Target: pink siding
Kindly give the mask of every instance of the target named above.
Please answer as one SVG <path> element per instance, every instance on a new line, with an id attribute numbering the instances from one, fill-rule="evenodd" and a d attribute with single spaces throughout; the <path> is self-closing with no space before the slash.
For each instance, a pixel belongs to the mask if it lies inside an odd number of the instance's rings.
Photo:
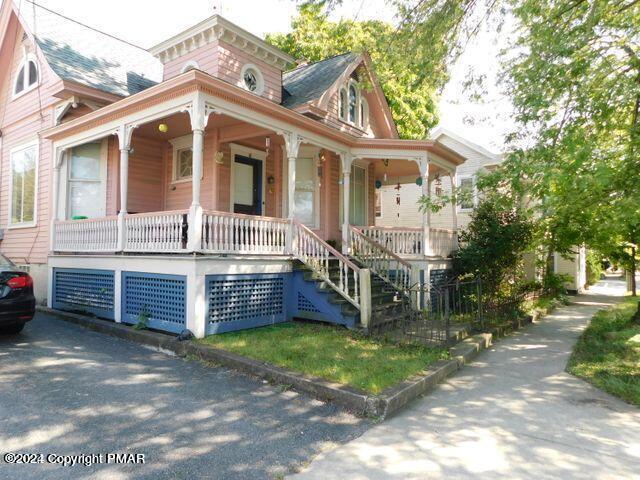
<path id="1" fill-rule="evenodd" d="M 9 193 L 11 176 L 10 171 L 10 151 L 14 148 L 38 138 L 38 132 L 53 125 L 52 105 L 60 101 L 51 95 L 59 80 L 48 67 L 43 58 L 38 53 L 40 82 L 39 87 L 15 99 L 12 99 L 13 82 L 22 59 L 22 39 L 24 32 L 13 16 L 0 54 L 0 65 L 8 65 L 9 75 L 4 75 L 0 87 L 0 129 L 2 133 L 0 152 L 0 228 L 4 230 L 4 238 L 0 243 L 0 251 L 19 263 L 46 263 L 49 237 L 49 195 L 51 179 L 51 143 L 40 139 L 36 204 L 36 226 L 31 228 L 8 229 L 10 204 Z M 24 44 L 31 53 L 36 53 L 29 39 Z"/>
<path id="2" fill-rule="evenodd" d="M 281 103 L 281 96 L 282 74 L 281 70 L 264 62 L 260 59 L 245 52 L 221 40 L 218 47 L 218 78 L 234 85 L 241 85 L 241 81 L 240 76 L 242 67 L 246 64 L 254 64 L 260 71 L 264 78 L 265 89 L 262 96 L 271 100 L 277 103 Z"/>
<path id="3" fill-rule="evenodd" d="M 119 212 L 119 157 L 120 153 L 117 139 L 111 136 L 108 140 L 107 171 L 106 213 L 108 216 L 115 215 Z"/>
<path id="4" fill-rule="evenodd" d="M 213 76 L 217 76 L 218 70 L 218 46 L 217 42 L 212 42 L 211 44 L 205 45 L 175 59 L 168 62 L 164 65 L 164 72 L 163 79 L 167 80 L 181 74 L 184 66 L 190 61 L 194 61 L 198 64 L 199 69 Z"/>
<path id="5" fill-rule="evenodd" d="M 133 153 L 130 158 L 129 163 L 128 204 L 127 212 L 136 213 L 158 211 L 162 210 L 164 175 L 163 169 L 164 165 L 163 158 L 165 147 L 165 142 L 142 138 L 133 138 L 132 143 Z"/>

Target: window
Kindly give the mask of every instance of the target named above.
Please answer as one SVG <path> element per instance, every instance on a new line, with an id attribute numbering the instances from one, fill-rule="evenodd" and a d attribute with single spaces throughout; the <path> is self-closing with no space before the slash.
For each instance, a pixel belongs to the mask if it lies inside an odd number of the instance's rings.
<path id="1" fill-rule="evenodd" d="M 196 61 L 190 60 L 182 67 L 181 72 L 182 73 L 197 69 L 200 69 L 199 65 Z"/>
<path id="2" fill-rule="evenodd" d="M 382 218 L 382 194 L 381 189 L 376 189 L 375 192 L 375 217 L 378 218 Z"/>
<path id="3" fill-rule="evenodd" d="M 29 54 L 23 61 L 19 67 L 17 73 L 14 88 L 14 96 L 18 96 L 36 87 L 38 83 L 38 70 L 35 57 Z"/>
<path id="4" fill-rule="evenodd" d="M 458 204 L 460 210 L 472 210 L 475 205 L 474 182 L 473 177 L 461 177 L 459 181 L 458 189 L 459 188 L 461 192 L 469 192 L 466 194 L 471 196 L 469 198 L 462 199 Z"/>
<path id="5" fill-rule="evenodd" d="M 192 139 L 192 135 L 188 135 L 170 140 L 173 147 L 173 170 L 172 181 L 175 182 L 189 181 L 191 179 L 193 172 L 193 162 Z"/>
<path id="6" fill-rule="evenodd" d="M 360 97 L 359 126 L 365 131 L 368 127 L 369 110 L 367 101 L 361 93 Z"/>
<path id="7" fill-rule="evenodd" d="M 312 228 L 317 227 L 316 222 L 316 202 L 317 196 L 316 159 L 312 156 L 298 158 L 296 161 L 296 180 L 295 184 L 294 205 L 295 218 L 305 225 Z"/>
<path id="8" fill-rule="evenodd" d="M 349 88 L 348 120 L 352 123 L 356 123 L 357 111 L 357 93 L 356 89 L 354 85 L 350 85 Z"/>
<path id="9" fill-rule="evenodd" d="M 242 68 L 241 73 L 241 86 L 247 90 L 258 95 L 262 94 L 264 90 L 264 80 L 262 75 L 260 71 L 256 66 L 251 64 L 247 64 Z"/>
<path id="10" fill-rule="evenodd" d="M 347 93 L 346 89 L 342 88 L 339 93 L 339 115 L 340 119 L 345 120 L 346 120 L 347 114 Z"/>
<path id="11" fill-rule="evenodd" d="M 9 224 L 15 226 L 31 226 L 35 225 L 35 211 L 37 187 L 37 157 L 38 145 L 37 142 L 26 146 L 17 148 L 11 152 L 11 192 L 10 197 L 11 203 Z"/>
<path id="12" fill-rule="evenodd" d="M 96 218 L 104 215 L 101 201 L 102 193 L 101 162 L 101 143 L 89 143 L 72 149 L 69 162 L 68 174 L 69 190 L 69 205 L 68 214 L 69 218 L 79 217 Z"/>
<path id="13" fill-rule="evenodd" d="M 351 172 L 350 199 L 350 222 L 352 225 L 361 226 L 367 225 L 366 206 L 366 170 L 364 167 L 353 165 Z"/>

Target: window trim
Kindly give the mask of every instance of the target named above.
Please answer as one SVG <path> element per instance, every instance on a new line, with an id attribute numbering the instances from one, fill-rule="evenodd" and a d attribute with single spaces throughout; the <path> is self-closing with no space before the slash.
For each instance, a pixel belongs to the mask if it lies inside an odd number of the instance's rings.
<path id="1" fill-rule="evenodd" d="M 265 84 L 264 77 L 260 69 L 256 65 L 251 63 L 246 63 L 242 68 L 240 74 L 240 78 L 239 83 L 242 88 L 247 91 L 253 94 L 258 95 L 263 95 L 265 88 Z M 258 83 L 255 92 L 248 89 L 244 81 L 244 76 L 247 70 L 252 69 L 256 74 L 256 79 Z"/>
<path id="2" fill-rule="evenodd" d="M 339 119 L 345 122 L 349 121 L 347 120 L 348 99 L 348 93 L 347 88 L 343 86 L 339 89 L 338 98 L 338 115 Z M 344 93 L 344 100 L 342 97 Z"/>
<path id="3" fill-rule="evenodd" d="M 354 126 L 358 127 L 359 123 L 360 96 L 360 91 L 358 83 L 353 80 L 349 80 L 347 87 L 347 111 L 346 122 Z M 352 88 L 355 94 L 355 106 L 354 117 L 353 122 L 350 118 L 350 114 L 351 100 L 350 92 Z"/>
<path id="4" fill-rule="evenodd" d="M 456 201 L 457 211 L 463 213 L 468 213 L 473 211 L 477 206 L 477 199 L 476 184 L 475 179 L 473 175 L 465 175 L 461 176 L 458 176 L 457 182 L 456 189 L 461 189 L 463 180 L 471 180 L 472 186 L 471 190 L 472 194 L 472 200 L 473 206 L 470 208 L 463 208 Z"/>
<path id="5" fill-rule="evenodd" d="M 9 159 L 10 157 L 10 168 L 9 173 L 10 177 L 9 182 L 9 193 L 7 225 L 7 228 L 11 230 L 25 228 L 32 228 L 38 226 L 38 200 L 39 178 L 39 143 L 38 139 L 34 139 L 34 140 L 18 146 L 10 150 Z M 29 222 L 12 223 L 13 199 L 13 156 L 18 152 L 24 151 L 32 147 L 35 148 L 35 170 L 34 193 L 34 199 L 33 220 Z"/>
<path id="6" fill-rule="evenodd" d="M 36 56 L 30 53 L 24 55 L 18 67 L 14 73 L 14 76 L 12 84 L 12 100 L 18 99 L 27 93 L 35 89 L 40 85 L 41 75 L 41 71 Z M 29 62 L 33 62 L 35 66 L 37 79 L 32 85 L 28 85 L 29 81 L 29 70 L 28 66 Z M 23 84 L 24 88 L 19 92 L 16 93 L 17 82 L 20 70 L 24 68 Z"/>
<path id="7" fill-rule="evenodd" d="M 359 111 L 360 116 L 359 121 L 359 126 L 361 129 L 366 131 L 369 127 L 369 107 L 368 102 L 364 95 L 360 92 Z"/>
<path id="8" fill-rule="evenodd" d="M 234 208 L 235 192 L 234 184 L 235 178 L 235 159 L 236 155 L 247 157 L 262 162 L 262 187 L 261 208 L 262 214 L 259 216 L 266 216 L 266 193 L 267 187 L 266 180 L 267 152 L 238 144 L 234 143 L 229 143 L 230 155 L 230 167 L 229 180 L 230 184 L 229 191 L 229 212 L 233 212 Z"/>
<path id="9" fill-rule="evenodd" d="M 175 184 L 192 182 L 192 176 L 179 178 L 178 173 L 178 151 L 190 148 L 193 152 L 193 135 L 186 135 L 184 136 L 168 140 L 172 146 L 172 173 L 171 184 Z"/>
<path id="10" fill-rule="evenodd" d="M 185 73 L 190 70 L 195 69 L 200 70 L 200 68 L 198 62 L 194 60 L 188 60 L 183 66 L 181 70 L 181 74 Z"/>
<path id="11" fill-rule="evenodd" d="M 98 144 L 100 148 L 99 165 L 100 177 L 98 181 L 86 181 L 100 184 L 100 192 L 99 196 L 100 204 L 100 211 L 97 216 L 92 218 L 98 218 L 106 216 L 107 206 L 108 156 L 108 139 L 99 139 L 92 142 L 88 142 L 69 148 L 65 155 L 64 170 L 60 172 L 64 173 L 64 177 L 63 187 L 60 188 L 60 198 L 64 198 L 64 208 L 59 210 L 59 216 L 62 212 L 64 219 L 69 220 L 71 219 L 72 184 L 82 182 L 83 180 L 75 180 L 71 178 L 73 151 L 76 148 L 92 143 Z"/>

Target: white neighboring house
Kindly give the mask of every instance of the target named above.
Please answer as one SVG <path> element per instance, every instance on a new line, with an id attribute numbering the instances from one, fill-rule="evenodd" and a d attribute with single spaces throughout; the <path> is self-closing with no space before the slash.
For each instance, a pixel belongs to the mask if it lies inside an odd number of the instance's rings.
<path id="1" fill-rule="evenodd" d="M 456 183 L 459 187 L 473 187 L 474 195 L 473 202 L 457 206 L 457 228 L 464 229 L 470 221 L 470 214 L 477 203 L 476 184 L 478 173 L 484 170 L 495 169 L 502 161 L 502 155 L 491 152 L 483 147 L 443 127 L 436 127 L 432 133 L 431 139 L 435 140 L 467 158 L 466 162 L 458 167 Z M 416 183 L 416 178 L 401 177 L 397 178 L 388 175 L 386 181 L 382 179 L 382 186 L 377 190 L 376 225 L 386 227 L 418 227 L 422 221 L 422 214 L 419 208 L 418 202 L 422 194 L 421 186 Z M 454 223 L 451 208 L 445 207 L 437 213 L 431 213 L 431 226 L 437 228 L 452 228 Z M 431 183 L 431 196 L 450 194 L 450 179 L 435 176 Z"/>
<path id="2" fill-rule="evenodd" d="M 472 187 L 474 194 L 472 203 L 456 206 L 457 214 L 457 229 L 464 229 L 470 221 L 472 212 L 478 201 L 476 184 L 479 173 L 497 168 L 503 160 L 503 154 L 494 153 L 454 132 L 442 127 L 437 127 L 432 131 L 431 139 L 440 143 L 466 158 L 466 162 L 457 168 L 456 183 L 458 187 Z M 382 186 L 376 190 L 376 226 L 385 227 L 417 227 L 421 224 L 422 216 L 418 203 L 423 191 L 412 177 L 393 177 L 388 175 L 386 181 L 382 180 Z M 569 293 L 579 293 L 584 290 L 586 282 L 586 249 L 582 247 L 573 255 L 566 258 L 557 253 L 554 256 L 554 273 L 572 276 L 571 281 L 565 284 Z M 435 229 L 440 228 L 453 229 L 454 222 L 451 208 L 445 207 L 437 213 L 431 213 L 431 226 Z M 432 179 L 431 192 L 432 198 L 437 195 L 448 195 L 450 191 L 450 178 L 437 178 Z M 533 254 L 525 258 L 525 275 L 532 280 L 538 278 Z"/>

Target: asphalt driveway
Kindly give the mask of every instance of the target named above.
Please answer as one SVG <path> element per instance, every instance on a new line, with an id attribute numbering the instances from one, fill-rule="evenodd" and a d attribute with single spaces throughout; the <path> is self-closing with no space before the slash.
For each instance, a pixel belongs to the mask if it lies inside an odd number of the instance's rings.
<path id="1" fill-rule="evenodd" d="M 211 367 L 152 351 L 138 345 L 90 331 L 39 312 L 19 337 L 0 337 L 0 479 L 44 479 L 93 478 L 110 479 L 276 478 L 296 470 L 320 452 L 359 436 L 370 426 L 369 422 L 348 414 L 335 407 L 236 373 L 221 367 Z M 55 454 L 66 455 L 120 453 L 145 454 L 145 463 L 124 465 L 106 464 L 63 466 L 50 464 L 12 465 L 4 463 L 1 457 L 8 452 Z"/>

